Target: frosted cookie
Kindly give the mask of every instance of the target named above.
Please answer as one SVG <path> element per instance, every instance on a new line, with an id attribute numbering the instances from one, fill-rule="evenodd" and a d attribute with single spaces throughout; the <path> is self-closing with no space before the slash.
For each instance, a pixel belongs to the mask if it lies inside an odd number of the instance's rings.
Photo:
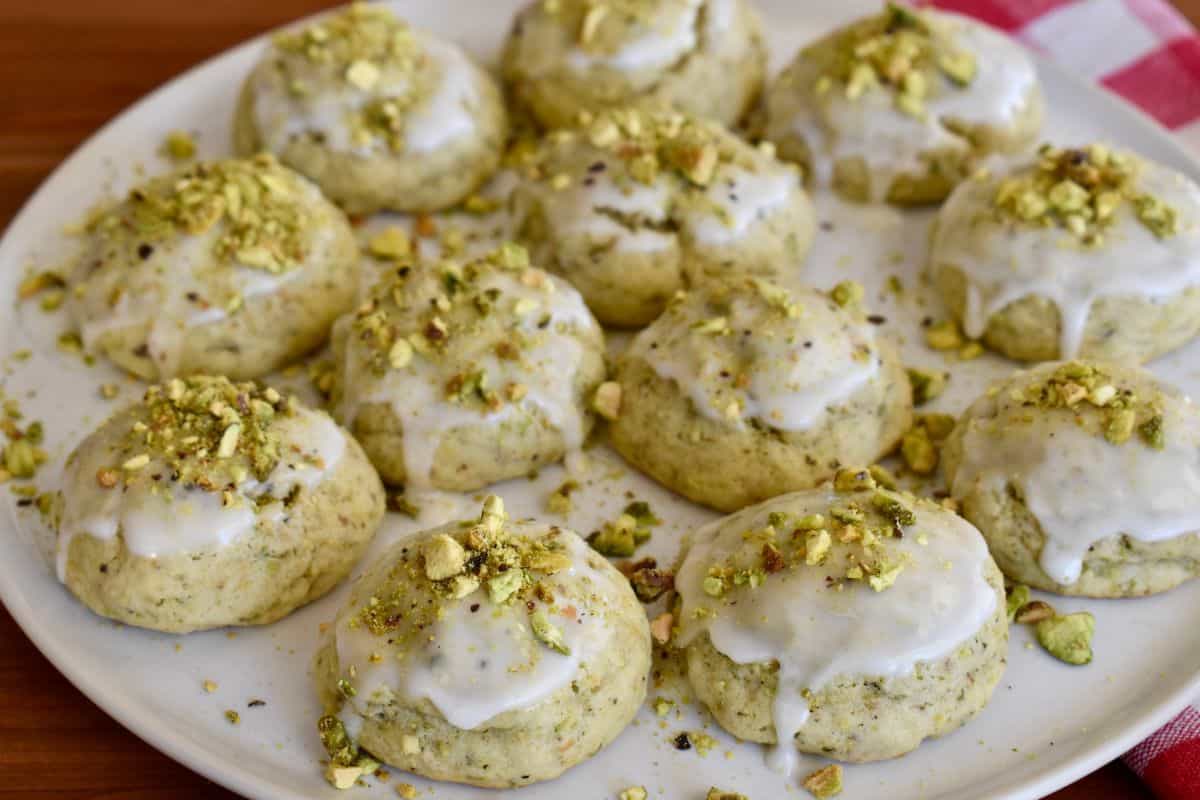
<path id="1" fill-rule="evenodd" d="M 517 16 L 502 56 L 502 72 L 514 99 L 544 126 L 551 128 L 576 124 L 581 112 L 594 112 L 644 101 L 674 106 L 684 112 L 734 125 L 748 112 L 758 98 L 764 80 L 766 57 L 760 22 L 750 3 L 740 0 L 534 0 Z"/>
<path id="2" fill-rule="evenodd" d="M 358 248 L 346 218 L 308 181 L 265 155 L 251 159 L 203 163 L 150 181 L 130 191 L 126 198 L 94 215 L 86 226 L 83 244 L 69 276 L 67 307 L 86 347 L 141 378 L 151 380 L 196 373 L 222 374 L 237 379 L 259 377 L 306 354 L 326 341 L 332 321 L 352 307 Z"/>
<path id="3" fill-rule="evenodd" d="M 846 470 L 831 487 L 785 495 L 717 521 L 697 531 L 675 577 L 681 605 L 674 645 L 685 650 L 688 678 L 696 694 L 723 727 L 739 739 L 771 745 L 769 763 L 787 773 L 795 764 L 797 751 L 856 763 L 897 757 L 917 747 L 923 739 L 948 734 L 975 716 L 986 704 L 1005 667 L 1008 634 L 1003 579 L 978 532 L 966 520 L 926 500 L 877 488 L 866 471 Z"/>
<path id="4" fill-rule="evenodd" d="M 961 185 L 949 198 L 936 219 L 930 253 L 930 272 L 948 305 L 968 334 L 1004 355 L 1027 362 L 1079 357 L 1134 363 L 1148 361 L 1195 338 L 1200 328 L 1200 187 L 1181 174 L 1150 161 L 1096 144 L 1082 148 L 1060 148 L 1044 145 L 1035 159 L 1005 174 L 981 173 Z"/>
<path id="5" fill-rule="evenodd" d="M 452 206 L 482 183 L 498 165 L 507 133 L 507 121 L 498 85 L 457 46 L 410 27 L 384 6 L 357 2 L 306 27 L 277 34 L 243 86 L 234 119 L 234 147 L 245 155 L 265 149 L 318 183 L 326 194 L 350 213 L 365 214 L 380 210 L 427 211 Z"/>
<path id="6" fill-rule="evenodd" d="M 659 319 L 639 334 L 616 366 L 615 378 L 621 389 L 619 413 L 609 429 L 614 447 L 632 464 L 671 489 L 699 503 L 728 512 L 786 492 L 816 486 L 848 463 L 871 463 L 891 450 L 911 423 L 911 388 L 893 345 L 877 336 L 861 311 L 814 290 L 790 291 L 755 280 L 691 293 L 673 302 Z M 845 302 L 844 287 L 833 294 Z"/>
<path id="7" fill-rule="evenodd" d="M 498 497 L 488 497 L 478 520 L 456 521 L 397 542 L 362 578 L 332 625 L 331 638 L 318 654 L 314 671 L 326 713 L 318 727 L 331 759 L 327 775 L 335 785 L 346 787 L 376 759 L 424 777 L 488 787 L 512 787 L 550 779 L 595 754 L 627 727 L 644 698 L 650 665 L 650 638 L 646 616 L 626 579 L 572 531 L 528 520 L 509 520 Z"/>
<path id="8" fill-rule="evenodd" d="M 781 156 L 803 165 L 807 175 L 823 185 L 830 185 L 846 199 L 912 205 L 938 202 L 973 169 L 974 161 L 984 153 L 1014 151 L 1031 144 L 1042 125 L 1043 101 L 1033 61 L 1021 46 L 989 27 L 961 16 L 888 3 L 882 13 L 856 21 L 803 48 L 766 91 L 766 137 L 778 145 Z"/>
<path id="9" fill-rule="evenodd" d="M 796 271 L 811 243 L 814 227 L 813 210 L 793 168 L 775 159 L 769 147 L 755 149 L 716 124 L 665 111 L 622 109 L 601 114 L 583 128 L 549 133 L 538 151 L 524 167 L 525 179 L 515 203 L 523 217 L 521 231 L 539 263 L 571 280 L 603 324 L 638 327 L 656 318 L 675 291 L 710 278 L 751 274 L 769 276 Z"/>
<path id="10" fill-rule="evenodd" d="M 335 413 L 360 441 L 386 484 L 465 491 L 509 478 L 523 476 L 581 446 L 592 425 L 590 398 L 605 374 L 603 333 L 577 293 L 562 281 L 532 266 L 524 249 L 508 243 L 484 258 L 460 264 L 452 261 L 424 262 L 398 269 L 357 312 L 339 322 L 333 343 L 338 366 L 334 390 Z"/>
<path id="11" fill-rule="evenodd" d="M 311 410 L 267 387 L 199 376 L 150 387 L 140 402 L 114 415 L 83 441 L 68 458 L 64 472 L 57 549 L 59 579 L 93 612 L 132 625 L 176 634 L 223 626 L 267 624 L 326 593 L 349 572 L 372 538 L 385 510 L 382 486 L 358 445 L 324 413 Z"/>
<path id="12" fill-rule="evenodd" d="M 1074 361 L 1039 365 L 996 384 L 964 413 L 941 451 L 945 473 L 952 495 L 961 502 L 962 513 L 982 531 L 1000 568 L 1016 582 L 1063 594 L 1108 597 L 1144 595 L 1168 589 L 1200 573 L 1200 412 L 1189 399 L 1140 368 Z"/>

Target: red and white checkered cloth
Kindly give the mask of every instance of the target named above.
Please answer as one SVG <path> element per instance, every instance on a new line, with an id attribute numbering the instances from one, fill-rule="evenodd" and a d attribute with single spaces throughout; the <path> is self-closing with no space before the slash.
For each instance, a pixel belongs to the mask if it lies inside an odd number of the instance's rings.
<path id="1" fill-rule="evenodd" d="M 1175 133 L 1193 152 L 1200 156 L 1200 36 L 1167 0 L 924 0 L 926 4 L 976 17 L 997 27 L 1074 72 L 1098 82 L 1133 103 Z M 1123 757 L 1160 800 L 1200 800 L 1200 699 Z"/>

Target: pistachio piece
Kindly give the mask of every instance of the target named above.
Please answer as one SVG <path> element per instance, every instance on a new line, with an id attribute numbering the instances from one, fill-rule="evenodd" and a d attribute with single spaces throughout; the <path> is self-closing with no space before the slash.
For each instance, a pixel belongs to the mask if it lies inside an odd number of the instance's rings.
<path id="1" fill-rule="evenodd" d="M 861 468 L 842 468 L 835 474 L 834 487 L 837 492 L 853 492 L 863 490 L 876 489 L 876 483 L 869 470 Z"/>
<path id="2" fill-rule="evenodd" d="M 907 372 L 912 391 L 914 405 L 921 406 L 940 396 L 945 390 L 949 374 L 945 372 L 936 372 L 915 368 L 907 368 Z"/>
<path id="3" fill-rule="evenodd" d="M 565 643 L 562 631 L 550 621 L 544 610 L 539 610 L 530 615 L 531 627 L 535 636 L 550 649 L 563 655 L 569 655 L 571 651 Z"/>
<path id="4" fill-rule="evenodd" d="M 618 800 L 647 800 L 648 796 L 647 790 L 642 786 L 632 786 L 621 791 L 618 796 Z"/>
<path id="5" fill-rule="evenodd" d="M 841 793 L 843 786 L 843 771 L 841 765 L 831 764 L 809 774 L 804 778 L 801 785 L 814 797 L 823 799 L 836 796 Z"/>
<path id="6" fill-rule="evenodd" d="M 592 407 L 594 411 L 606 420 L 613 421 L 619 417 L 622 395 L 622 387 L 620 383 L 613 381 L 605 381 L 598 386 L 592 400 Z"/>
<path id="7" fill-rule="evenodd" d="M 844 281 L 837 284 L 830 292 L 830 296 L 837 305 L 841 307 L 857 306 L 862 300 L 865 294 L 865 290 L 861 283 L 854 281 Z"/>
<path id="8" fill-rule="evenodd" d="M 520 589 L 524 581 L 524 573 L 519 567 L 502 572 L 489 580 L 487 586 L 489 597 L 494 604 L 502 605 Z"/>
<path id="9" fill-rule="evenodd" d="M 710 787 L 705 797 L 705 800 L 749 800 L 748 796 L 735 792 L 727 791 L 714 787 Z"/>
<path id="10" fill-rule="evenodd" d="M 1020 624 L 1035 624 L 1054 616 L 1056 612 L 1049 604 L 1039 600 L 1033 600 L 1022 605 L 1015 613 L 1013 617 L 1014 621 Z"/>
<path id="11" fill-rule="evenodd" d="M 1030 600 L 1030 591 L 1029 587 L 1023 584 L 1018 584 L 1011 587 L 1007 594 L 1006 609 L 1009 622 L 1013 621 L 1018 610 L 1027 604 Z"/>
<path id="12" fill-rule="evenodd" d="M 422 548 L 422 553 L 425 563 L 425 575 L 431 580 L 437 581 L 450 578 L 463 572 L 465 568 L 467 557 L 464 547 L 454 538 L 445 534 L 438 534 L 427 541 Z"/>
<path id="13" fill-rule="evenodd" d="M 1088 612 L 1078 612 L 1071 614 L 1046 618 L 1037 623 L 1035 630 L 1038 642 L 1046 651 L 1059 660 L 1072 665 L 1085 665 L 1091 662 L 1093 656 L 1091 642 L 1095 629 L 1095 618 Z"/>
<path id="14" fill-rule="evenodd" d="M 928 475 L 933 473 L 939 462 L 938 452 L 927 430 L 921 426 L 913 428 L 904 435 L 901 442 L 901 455 L 907 467 L 913 472 L 919 475 Z"/>

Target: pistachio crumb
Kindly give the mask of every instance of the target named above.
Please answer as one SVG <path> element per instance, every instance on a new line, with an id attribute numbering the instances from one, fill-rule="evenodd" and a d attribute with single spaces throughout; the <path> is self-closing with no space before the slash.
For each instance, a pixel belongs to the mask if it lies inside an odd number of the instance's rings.
<path id="1" fill-rule="evenodd" d="M 195 157 L 197 148 L 194 138 L 188 132 L 180 130 L 173 130 L 166 135 L 161 151 L 168 159 L 175 161 L 186 161 Z"/>
<path id="2" fill-rule="evenodd" d="M 1095 628 L 1095 618 L 1088 612 L 1079 612 L 1061 616 L 1054 616 L 1043 619 L 1036 624 L 1035 630 L 1038 642 L 1046 651 L 1059 660 L 1072 665 L 1085 665 L 1091 662 L 1093 656 L 1091 643 Z"/>
<path id="3" fill-rule="evenodd" d="M 831 764 L 811 773 L 803 779 L 802 786 L 815 797 L 824 799 L 836 796 L 842 792 L 843 771 L 841 765 Z"/>
<path id="4" fill-rule="evenodd" d="M 622 397 L 622 387 L 620 383 L 613 381 L 605 381 L 598 386 L 593 397 L 592 406 L 593 410 L 606 420 L 613 421 L 619 417 Z"/>

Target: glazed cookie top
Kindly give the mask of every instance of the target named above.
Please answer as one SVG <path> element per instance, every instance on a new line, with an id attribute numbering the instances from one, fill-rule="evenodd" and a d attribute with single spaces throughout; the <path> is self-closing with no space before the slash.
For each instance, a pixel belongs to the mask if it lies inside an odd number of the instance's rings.
<path id="1" fill-rule="evenodd" d="M 306 409 L 273 389 L 250 383 L 232 383 L 226 378 L 195 376 L 150 387 L 140 402 L 116 414 L 71 455 L 65 467 L 63 509 L 57 545 L 59 578 L 63 579 L 72 538 L 82 534 L 105 540 L 120 534 L 128 550 L 139 557 L 153 558 L 218 549 L 251 532 L 259 522 L 281 519 L 302 493 L 316 485 L 342 460 L 346 444 L 344 432 L 324 413 Z"/>
<path id="2" fill-rule="evenodd" d="M 970 145 L 962 128 L 983 125 L 1000 130 L 1015 127 L 1038 88 L 1034 64 L 1020 46 L 986 26 L 957 15 L 888 3 L 882 13 L 853 23 L 801 51 L 795 63 L 781 76 L 778 91 L 797 98 L 769 111 L 792 115 L 776 122 L 802 137 L 813 151 L 813 166 L 826 184 L 832 163 L 847 156 L 865 158 L 874 188 L 871 196 L 880 196 L 898 174 L 907 172 L 924 173 L 927 168 L 920 155 L 940 148 L 965 149 Z"/>
<path id="3" fill-rule="evenodd" d="M 536 413 L 560 431 L 569 450 L 582 445 L 587 413 L 575 379 L 582 354 L 587 349 L 603 350 L 602 332 L 575 289 L 531 265 L 525 249 L 507 243 L 483 258 L 463 263 L 447 260 L 405 266 L 376 286 L 371 298 L 345 323 L 348 327 L 340 418 L 351 426 L 362 404 L 388 403 L 402 424 L 407 482 L 415 487 L 428 486 L 434 457 L 443 435 L 456 428 L 486 421 L 499 424 L 520 414 Z"/>
<path id="4" fill-rule="evenodd" d="M 213 323 L 239 312 L 248 298 L 276 291 L 293 279 L 304 266 L 325 256 L 333 242 L 338 211 L 325 200 L 315 186 L 268 155 L 203 163 L 151 180 L 131 190 L 125 199 L 95 214 L 86 225 L 87 240 L 76 267 L 68 303 L 89 348 L 106 332 L 147 324 L 147 354 L 165 375 L 173 374 L 182 350 L 182 337 L 187 328 Z"/>
<path id="5" fill-rule="evenodd" d="M 745 43 L 729 35 L 737 10 L 737 0 L 537 0 L 524 15 L 521 22 L 529 37 L 528 50 L 520 55 L 540 65 L 560 67 L 566 71 L 581 74 L 596 71 L 608 71 L 622 74 L 635 91 L 651 90 L 671 69 L 701 50 L 718 55 L 746 47 Z"/>
<path id="6" fill-rule="evenodd" d="M 478 82 L 482 76 L 458 47 L 424 32 L 413 30 L 383 5 L 357 2 L 306 27 L 276 35 L 266 59 L 254 76 L 253 115 L 266 149 L 281 153 L 293 138 L 303 136 L 335 150 L 363 155 L 394 153 L 428 154 L 476 131 L 473 109 L 479 105 Z"/>
<path id="7" fill-rule="evenodd" d="M 1022 501 L 1038 522 L 1046 539 L 1039 557 L 1040 566 L 1055 581 L 1066 586 L 1077 581 L 1089 546 L 1121 533 L 1143 541 L 1160 541 L 1200 529 L 1200 414 L 1189 399 L 1142 369 L 1075 361 L 1044 364 L 998 383 L 964 413 L 953 436 L 961 439 L 961 461 L 949 479 L 954 497 L 962 498 L 979 489 L 1004 492 L 1010 484 L 1018 490 Z"/>
<path id="8" fill-rule="evenodd" d="M 543 210 L 559 235 L 584 234 L 615 239 L 617 248 L 629 251 L 655 251 L 671 247 L 679 237 L 696 247 L 729 245 L 746 236 L 756 222 L 804 196 L 794 168 L 775 159 L 771 146 L 751 147 L 717 124 L 674 112 L 629 107 L 593 114 L 577 129 L 552 132 L 524 167 L 524 176 L 548 194 Z"/>
<path id="9" fill-rule="evenodd" d="M 453 522 L 400 542 L 358 582 L 335 623 L 334 636 L 340 671 L 338 687 L 345 704 L 339 718 L 352 738 L 363 718 L 376 717 L 394 705 L 427 699 L 451 725 L 464 730 L 477 729 L 504 712 L 528 709 L 572 683 L 593 657 L 616 644 L 613 616 L 620 613 L 632 591 L 622 577 L 572 531 L 530 521 L 510 520 L 499 497 L 489 496 L 478 519 Z"/>
<path id="10" fill-rule="evenodd" d="M 962 518 L 930 502 L 878 487 L 867 470 L 841 470 L 832 487 L 785 495 L 726 517 L 697 531 L 675 579 L 681 602 L 677 643 L 682 648 L 706 633 L 717 650 L 738 664 L 778 663 L 778 683 L 773 710 L 778 743 L 771 758 L 787 770 L 794 762 L 793 734 L 803 726 L 809 713 L 808 698 L 841 674 L 862 676 L 866 679 L 909 674 L 918 662 L 942 658 L 972 638 L 997 610 L 997 589 L 988 583 L 991 560 L 981 535 Z"/>
<path id="11" fill-rule="evenodd" d="M 827 408 L 846 402 L 879 372 L 880 356 L 872 327 L 853 305 L 853 297 L 862 291 L 856 284 L 842 284 L 831 295 L 812 290 L 790 291 L 758 278 L 743 282 L 719 285 L 677 296 L 660 317 L 633 340 L 628 355 L 646 361 L 661 378 L 675 382 L 701 416 L 739 427 L 752 426 L 788 431 L 808 430 L 820 423 Z"/>
<path id="12" fill-rule="evenodd" d="M 930 256 L 935 270 L 951 265 L 966 274 L 967 298 L 963 324 L 969 336 L 982 336 L 992 315 L 1016 300 L 1036 294 L 1053 300 L 1061 313 L 1060 351 L 1065 358 L 1077 355 L 1092 304 L 1100 297 L 1115 295 L 1168 296 L 1200 283 L 1200 227 L 1200 187 L 1181 174 L 1130 153 L 1094 144 L 1074 149 L 1042 145 L 1035 159 L 1005 174 L 980 173 L 956 189 L 939 212 Z"/>

